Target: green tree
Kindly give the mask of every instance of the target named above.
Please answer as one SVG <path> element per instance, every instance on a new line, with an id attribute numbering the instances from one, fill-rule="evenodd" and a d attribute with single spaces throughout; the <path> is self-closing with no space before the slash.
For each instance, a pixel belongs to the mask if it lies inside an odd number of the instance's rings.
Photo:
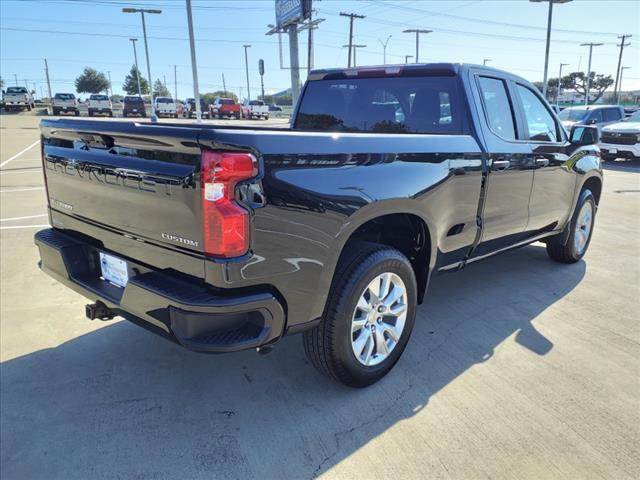
<path id="1" fill-rule="evenodd" d="M 149 94 L 149 85 L 148 81 L 144 78 L 135 65 L 133 65 L 129 73 L 126 77 L 122 87 L 125 92 L 130 95 L 138 95 L 138 90 L 137 75 L 139 75 L 140 80 L 141 94 Z"/>
<path id="2" fill-rule="evenodd" d="M 238 99 L 237 95 L 232 92 L 226 91 L 216 91 L 214 92 L 210 92 L 203 94 L 201 94 L 201 98 L 208 104 L 212 104 L 217 97 L 230 98 L 234 99 L 237 103 Z"/>
<path id="3" fill-rule="evenodd" d="M 596 74 L 596 72 L 591 72 L 590 77 L 591 81 L 590 88 L 590 94 L 589 103 L 595 103 L 601 98 L 607 88 L 613 85 L 614 81 L 611 75 Z M 561 87 L 564 89 L 572 89 L 583 96 L 586 96 L 586 90 L 587 76 L 582 72 L 573 72 L 561 79 Z"/>
<path id="4" fill-rule="evenodd" d="M 110 83 L 104 73 L 98 71 L 86 66 L 82 74 L 76 78 L 75 85 L 77 93 L 90 93 L 95 94 L 107 91 L 110 87 Z"/>
<path id="5" fill-rule="evenodd" d="M 160 96 L 161 97 L 169 97 L 171 96 L 170 92 L 166 86 L 164 85 L 160 79 L 158 79 L 154 82 L 153 87 L 153 96 L 156 97 Z"/>

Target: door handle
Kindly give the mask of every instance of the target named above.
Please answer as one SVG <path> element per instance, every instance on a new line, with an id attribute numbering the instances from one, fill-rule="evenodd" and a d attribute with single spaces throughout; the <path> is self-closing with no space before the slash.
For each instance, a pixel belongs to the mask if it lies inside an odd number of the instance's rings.
<path id="1" fill-rule="evenodd" d="M 539 168 L 545 167 L 549 165 L 550 162 L 549 159 L 548 159 L 544 157 L 540 157 L 535 159 L 535 166 Z"/>
<path id="2" fill-rule="evenodd" d="M 492 161 L 491 168 L 493 170 L 503 170 L 507 169 L 510 165 L 510 161 L 508 160 L 503 159 L 500 159 Z"/>

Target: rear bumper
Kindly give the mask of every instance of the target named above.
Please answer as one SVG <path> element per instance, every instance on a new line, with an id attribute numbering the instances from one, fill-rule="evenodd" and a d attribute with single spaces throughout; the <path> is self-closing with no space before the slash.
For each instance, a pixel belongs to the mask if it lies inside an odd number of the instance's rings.
<path id="1" fill-rule="evenodd" d="M 256 348 L 273 342 L 283 335 L 285 320 L 284 309 L 276 297 L 269 291 L 257 291 L 234 293 L 215 291 L 203 283 L 192 278 L 153 269 L 128 259 L 129 280 L 125 288 L 118 287 L 102 279 L 98 260 L 100 249 L 54 229 L 45 229 L 37 233 L 34 238 L 40 252 L 40 268 L 55 279 L 89 299 L 104 303 L 112 312 L 182 345 L 191 350 L 203 352 L 220 353 Z"/>

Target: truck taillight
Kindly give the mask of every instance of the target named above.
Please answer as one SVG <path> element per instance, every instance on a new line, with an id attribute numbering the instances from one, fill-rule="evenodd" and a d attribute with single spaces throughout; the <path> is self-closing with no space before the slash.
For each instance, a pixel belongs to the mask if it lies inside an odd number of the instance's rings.
<path id="1" fill-rule="evenodd" d="M 203 240 L 205 253 L 214 256 L 228 258 L 243 255 L 248 251 L 250 226 L 249 221 L 249 212 L 235 201 L 235 187 L 238 182 L 249 179 L 257 175 L 257 162 L 253 154 L 240 152 L 228 152 L 204 151 L 201 160 L 201 187 Z"/>

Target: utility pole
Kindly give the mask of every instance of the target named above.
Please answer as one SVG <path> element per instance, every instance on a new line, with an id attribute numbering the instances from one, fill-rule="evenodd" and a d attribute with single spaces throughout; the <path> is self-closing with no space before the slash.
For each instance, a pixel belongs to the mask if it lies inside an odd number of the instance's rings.
<path id="1" fill-rule="evenodd" d="M 48 93 L 49 105 L 52 105 L 52 95 L 50 79 L 48 65 L 46 57 L 44 60 L 45 67 L 46 81 L 47 81 Z"/>
<path id="2" fill-rule="evenodd" d="M 177 65 L 174 65 L 174 100 L 176 103 L 178 99 L 177 88 Z"/>
<path id="3" fill-rule="evenodd" d="M 191 0 L 186 0 L 186 5 L 187 13 L 190 48 L 191 59 L 192 67 L 193 83 L 196 114 L 197 123 L 202 123 L 202 114 L 200 104 L 200 98 L 198 81 L 194 34 L 193 31 L 193 22 L 192 15 Z"/>
<path id="4" fill-rule="evenodd" d="M 163 81 L 165 89 L 167 88 L 166 77 L 167 76 L 163 74 Z"/>
<path id="5" fill-rule="evenodd" d="M 619 103 L 618 99 L 619 95 L 618 96 L 619 84 L 619 80 L 621 65 L 623 51 L 625 47 L 630 45 L 630 43 L 625 43 L 625 40 L 633 36 L 630 34 L 624 34 L 617 37 L 621 39 L 621 43 L 618 45 L 620 48 L 619 56 L 616 73 L 616 79 L 614 89 L 614 99 L 616 103 Z"/>
<path id="6" fill-rule="evenodd" d="M 14 73 L 15 83 L 17 87 L 18 85 L 18 81 L 17 74 Z"/>
<path id="7" fill-rule="evenodd" d="M 289 36 L 290 54 L 290 67 L 292 91 L 292 103 L 295 107 L 300 93 L 299 55 L 298 44 L 297 26 L 296 24 L 292 24 L 287 27 Z"/>
<path id="8" fill-rule="evenodd" d="M 153 105 L 154 103 L 152 78 L 150 70 L 150 63 L 149 58 L 148 43 L 146 31 L 145 17 L 145 13 L 152 14 L 161 14 L 163 10 L 155 9 L 145 9 L 127 8 L 123 8 L 122 11 L 124 13 L 141 13 L 141 17 L 142 23 L 143 33 L 145 48 L 145 52 L 147 67 L 148 78 L 150 89 L 150 97 L 152 113 L 150 117 L 151 122 L 153 123 L 157 122 L 157 117 Z"/>
<path id="9" fill-rule="evenodd" d="M 222 77 L 223 89 L 225 93 L 227 92 L 225 78 L 224 73 L 222 73 Z"/>
<path id="10" fill-rule="evenodd" d="M 432 30 L 418 29 L 408 29 L 403 31 L 403 33 L 415 33 L 416 39 L 416 48 L 415 59 L 415 63 L 419 63 L 419 36 L 422 32 L 423 33 L 427 34 L 432 32 Z"/>
<path id="11" fill-rule="evenodd" d="M 379 39 L 380 44 L 383 46 L 383 65 L 386 65 L 386 49 L 389 41 L 392 36 L 393 35 L 388 35 L 388 36 L 384 42 L 383 41 Z"/>
<path id="12" fill-rule="evenodd" d="M 410 55 L 405 55 L 405 64 L 407 64 L 409 59 L 414 57 Z"/>
<path id="13" fill-rule="evenodd" d="M 134 54 L 134 60 L 136 68 L 136 76 L 138 88 L 138 92 L 139 96 L 142 96 L 141 89 L 140 75 L 140 71 L 138 65 L 136 46 L 137 38 L 130 38 L 129 40 L 132 42 Z"/>
<path id="14" fill-rule="evenodd" d="M 247 99 L 251 101 L 250 88 L 249 80 L 248 59 L 248 49 L 252 46 L 249 44 L 242 45 L 243 46 L 245 54 L 245 69 L 246 73 L 247 95 Z"/>
<path id="15" fill-rule="evenodd" d="M 492 59 L 488 58 L 484 58 L 483 61 L 483 66 L 486 66 L 488 62 L 492 61 Z"/>
<path id="16" fill-rule="evenodd" d="M 556 98 L 556 105 L 559 105 L 559 100 L 561 87 L 562 75 L 562 71 L 564 66 L 567 66 L 571 64 L 565 63 L 560 63 L 559 69 L 558 82 Z"/>
<path id="17" fill-rule="evenodd" d="M 565 3 L 572 1 L 573 0 L 530 0 L 530 2 L 537 3 L 544 2 L 548 2 L 548 8 L 547 31 L 546 37 L 545 58 L 544 65 L 543 88 L 543 95 L 546 99 L 548 83 L 548 66 L 550 46 L 551 33 L 553 6 L 554 3 L 560 4 Z"/>
<path id="18" fill-rule="evenodd" d="M 588 68 L 586 82 L 586 92 L 584 105 L 587 106 L 589 101 L 589 94 L 591 83 L 591 76 L 590 78 L 591 71 L 592 51 L 593 47 L 602 46 L 604 43 L 584 43 L 579 46 L 589 46 L 589 53 Z"/>
<path id="19" fill-rule="evenodd" d="M 339 16 L 349 17 L 349 40 L 348 63 L 348 67 L 352 67 L 351 54 L 352 56 L 353 34 L 353 25 L 354 19 L 364 19 L 365 16 L 352 13 L 348 13 L 340 12 Z"/>
<path id="20" fill-rule="evenodd" d="M 112 85 L 111 80 L 111 71 L 107 71 L 109 83 L 109 86 L 110 96 L 113 97 Z"/>

